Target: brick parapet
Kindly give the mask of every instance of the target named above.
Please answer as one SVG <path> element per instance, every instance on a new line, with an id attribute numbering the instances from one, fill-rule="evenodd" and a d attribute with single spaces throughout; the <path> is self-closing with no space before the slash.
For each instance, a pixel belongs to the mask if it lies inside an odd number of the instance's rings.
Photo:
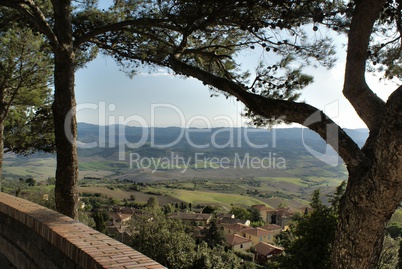
<path id="1" fill-rule="evenodd" d="M 86 269 L 111 268 L 156 269 L 165 268 L 145 255 L 81 223 L 54 211 L 26 200 L 0 192 L 0 251 L 18 268 L 25 269 L 48 268 L 82 268 Z"/>

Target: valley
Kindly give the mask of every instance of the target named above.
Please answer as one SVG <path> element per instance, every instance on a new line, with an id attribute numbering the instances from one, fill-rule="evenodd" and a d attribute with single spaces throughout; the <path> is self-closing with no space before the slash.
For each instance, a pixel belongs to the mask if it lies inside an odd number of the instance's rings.
<path id="1" fill-rule="evenodd" d="M 239 128 L 230 129 L 220 128 L 201 130 L 195 129 L 187 134 L 185 130 L 178 128 L 158 128 L 144 132 L 149 134 L 146 140 L 141 137 L 144 131 L 136 127 L 125 127 L 124 140 L 118 131 L 112 140 L 107 134 L 113 133 L 112 126 L 101 128 L 95 125 L 79 124 L 79 141 L 87 143 L 96 142 L 98 146 L 89 148 L 79 148 L 79 165 L 80 171 L 79 192 L 101 193 L 119 200 L 127 199 L 133 194 L 138 202 L 145 202 L 152 195 L 157 196 L 159 204 L 181 202 L 196 204 L 210 204 L 226 208 L 236 205 L 246 206 L 263 203 L 275 208 L 281 203 L 293 208 L 297 208 L 307 204 L 313 191 L 319 187 L 324 196 L 332 191 L 343 181 L 347 179 L 347 170 L 340 159 L 338 165 L 329 165 L 312 155 L 310 150 L 326 153 L 325 143 L 314 133 L 302 128 L 287 128 L 270 130 Z M 37 153 L 31 156 L 19 156 L 7 153 L 4 163 L 4 173 L 5 181 L 11 183 L 19 179 L 34 178 L 38 183 L 54 176 L 55 156 L 51 154 Z M 358 143 L 363 144 L 367 134 L 366 130 L 349 130 L 350 134 Z M 130 190 L 129 185 L 142 182 L 145 186 L 139 191 Z M 141 140 L 146 141 L 139 147 L 135 148 L 129 146 Z M 112 147 L 112 141 L 126 141 Z M 116 131 L 123 129 L 115 127 Z"/>

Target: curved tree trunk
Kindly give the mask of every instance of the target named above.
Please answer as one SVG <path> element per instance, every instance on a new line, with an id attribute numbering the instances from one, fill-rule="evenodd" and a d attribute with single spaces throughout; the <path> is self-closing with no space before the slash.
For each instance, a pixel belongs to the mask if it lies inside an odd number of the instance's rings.
<path id="1" fill-rule="evenodd" d="M 388 199 L 391 197 L 401 196 L 401 190 L 396 189 L 378 190 L 380 184 L 376 183 L 382 181 L 381 177 L 364 177 L 357 179 L 363 183 L 357 184 L 348 188 L 340 204 L 340 212 L 338 222 L 338 227 L 335 238 L 335 241 L 332 253 L 332 268 L 337 269 L 344 268 L 365 269 L 376 268 L 382 247 L 383 238 L 386 224 L 395 210 L 398 204 L 394 199 Z M 350 179 L 348 180 L 355 180 L 358 178 Z M 374 168 L 379 170 L 379 167 Z"/>
<path id="2" fill-rule="evenodd" d="M 340 207 L 338 227 L 333 248 L 332 263 L 332 269 L 348 268 L 363 269 L 376 268 L 382 247 L 385 228 L 387 223 L 402 200 L 402 88 L 398 88 L 390 97 L 387 103 L 384 118 L 377 134 L 372 132 L 363 149 L 373 162 L 368 166 L 361 165 L 349 171 L 349 179 L 347 189 L 340 203 Z"/>
<path id="3" fill-rule="evenodd" d="M 78 197 L 76 187 L 78 175 L 78 163 L 76 143 L 77 131 L 77 126 L 75 112 L 74 73 L 74 61 L 73 42 L 71 25 L 71 10 L 70 1 L 54 0 L 53 3 L 55 15 L 55 22 L 54 31 L 58 41 L 57 47 L 55 53 L 55 69 L 54 73 L 55 85 L 54 101 L 53 108 L 55 131 L 55 139 L 57 155 L 56 180 L 55 192 L 56 208 L 59 212 L 64 214 L 73 218 L 77 218 L 78 213 L 77 204 Z"/>
<path id="4" fill-rule="evenodd" d="M 4 150 L 4 120 L 2 119 L 0 119 L 0 193 L 1 191 L 1 186 L 3 174 L 2 175 L 3 169 L 2 171 L 3 166 Z"/>
<path id="5" fill-rule="evenodd" d="M 6 105 L 4 101 L 4 94 L 5 90 L 1 88 L 0 93 L 0 193 L 2 188 L 3 174 L 3 168 L 4 150 L 4 124 L 6 112 Z"/>

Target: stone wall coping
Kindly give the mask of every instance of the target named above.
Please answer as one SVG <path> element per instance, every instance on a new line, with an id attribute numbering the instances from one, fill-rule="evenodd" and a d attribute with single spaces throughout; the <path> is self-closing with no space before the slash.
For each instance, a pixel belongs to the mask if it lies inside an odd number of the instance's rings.
<path id="1" fill-rule="evenodd" d="M 29 229 L 35 232 L 48 241 L 81 268 L 120 268 L 143 269 L 159 269 L 166 268 L 148 257 L 130 247 L 107 236 L 71 218 L 47 208 L 23 199 L 4 193 L 0 193 L 0 212 L 1 212 L 25 225 Z"/>

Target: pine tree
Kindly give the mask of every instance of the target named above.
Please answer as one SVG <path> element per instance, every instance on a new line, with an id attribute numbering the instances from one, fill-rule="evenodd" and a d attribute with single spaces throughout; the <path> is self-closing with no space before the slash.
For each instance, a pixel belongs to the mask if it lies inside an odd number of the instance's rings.
<path id="1" fill-rule="evenodd" d="M 13 21 L 8 21 L 10 13 L 3 10 L 3 16 L 0 20 L 0 99 L 0 176 L 1 178 L 3 156 L 4 152 L 13 152 L 22 154 L 26 154 L 41 150 L 51 153 L 54 149 L 53 125 L 51 123 L 51 115 L 43 114 L 50 109 L 51 93 L 50 85 L 52 78 L 52 69 L 53 67 L 51 57 L 47 54 L 43 36 Z"/>
<path id="2" fill-rule="evenodd" d="M 278 243 L 285 248 L 285 255 L 278 258 L 279 268 L 300 269 L 325 269 L 330 267 L 331 248 L 335 233 L 337 222 L 337 217 L 333 207 L 329 207 L 322 203 L 319 190 L 314 191 L 310 205 L 313 209 L 311 213 L 295 216 L 290 226 L 289 230 L 281 233 L 277 239 Z"/>
<path id="3" fill-rule="evenodd" d="M 223 232 L 217 225 L 217 221 L 218 220 L 214 219 L 210 221 L 210 222 L 200 233 L 204 236 L 203 239 L 211 249 L 214 248 L 219 245 L 224 245 L 225 241 L 225 238 Z"/>

